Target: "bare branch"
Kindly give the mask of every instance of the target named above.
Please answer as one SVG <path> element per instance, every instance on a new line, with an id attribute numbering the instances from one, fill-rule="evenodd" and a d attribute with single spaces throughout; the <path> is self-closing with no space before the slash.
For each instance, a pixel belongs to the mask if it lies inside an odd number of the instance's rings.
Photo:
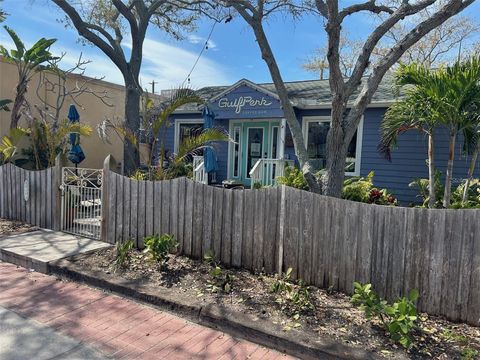
<path id="1" fill-rule="evenodd" d="M 344 18 L 355 13 L 363 11 L 367 11 L 378 14 L 384 12 L 389 14 L 393 14 L 394 10 L 390 7 L 383 5 L 377 5 L 375 0 L 370 0 L 364 3 L 356 4 L 347 7 L 342 10 L 339 14 L 340 22 L 343 22 Z"/>

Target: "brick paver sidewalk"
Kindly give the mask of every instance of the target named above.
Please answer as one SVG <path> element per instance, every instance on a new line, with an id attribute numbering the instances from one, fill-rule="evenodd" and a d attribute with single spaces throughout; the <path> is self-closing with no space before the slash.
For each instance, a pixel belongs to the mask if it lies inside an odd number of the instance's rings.
<path id="1" fill-rule="evenodd" d="M 224 333 L 192 323 L 174 315 L 76 283 L 59 281 L 52 277 L 18 268 L 14 265 L 0 262 L 0 305 L 25 317 L 34 319 L 99 350 L 116 359 L 124 358 L 131 359 L 269 359 L 286 359 L 290 357 L 246 341 L 236 339 Z"/>

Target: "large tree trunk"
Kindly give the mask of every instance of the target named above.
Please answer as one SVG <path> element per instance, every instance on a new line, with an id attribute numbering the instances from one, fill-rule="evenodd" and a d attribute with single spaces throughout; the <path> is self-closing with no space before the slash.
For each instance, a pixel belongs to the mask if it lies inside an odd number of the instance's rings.
<path id="1" fill-rule="evenodd" d="M 476 164 L 478 157 L 479 150 L 478 145 L 473 153 L 468 171 L 462 198 L 462 202 L 464 203 L 467 201 L 468 197 L 468 191 L 471 181 L 473 178 L 474 171 L 476 166 Z"/>
<path id="2" fill-rule="evenodd" d="M 14 104 L 12 108 L 11 117 L 10 129 L 14 129 L 17 128 L 21 117 L 21 110 L 24 104 L 25 100 L 25 95 L 27 91 L 27 86 L 28 82 L 24 79 L 19 79 L 19 82 L 16 88 L 16 96 L 14 102 Z"/>
<path id="3" fill-rule="evenodd" d="M 434 153 L 434 136 L 432 131 L 428 137 L 428 158 L 429 180 L 429 200 L 428 205 L 430 209 L 435 207 L 436 200 L 435 177 Z"/>
<path id="4" fill-rule="evenodd" d="M 287 90 L 284 83 L 279 69 L 272 51 L 263 29 L 261 23 L 253 22 L 251 25 L 255 35 L 263 59 L 267 65 L 281 103 L 286 121 L 289 127 L 294 145 L 295 153 L 299 162 L 301 170 L 309 187 L 309 190 L 316 193 L 321 193 L 322 189 L 317 178 L 313 173 L 314 169 L 309 159 L 305 144 L 301 127 L 289 98 Z"/>
<path id="5" fill-rule="evenodd" d="M 126 87 L 125 100 L 125 125 L 127 130 L 137 138 L 138 136 L 140 117 L 140 101 L 141 95 L 139 90 L 133 81 L 125 80 Z M 124 174 L 128 176 L 132 174 L 140 166 L 140 161 L 139 152 L 137 144 L 133 144 L 127 136 L 124 141 Z"/>
<path id="6" fill-rule="evenodd" d="M 443 207 L 447 209 L 450 205 L 451 191 L 451 186 L 453 174 L 453 167 L 455 152 L 455 147 L 457 131 L 456 129 L 451 129 L 449 138 L 449 156 L 447 164 L 447 168 L 445 180 L 445 186 L 443 203 Z"/>

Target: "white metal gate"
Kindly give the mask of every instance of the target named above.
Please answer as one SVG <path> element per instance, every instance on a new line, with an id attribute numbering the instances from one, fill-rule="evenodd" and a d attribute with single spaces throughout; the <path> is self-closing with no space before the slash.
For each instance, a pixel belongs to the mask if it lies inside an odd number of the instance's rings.
<path id="1" fill-rule="evenodd" d="M 62 192 L 61 221 L 61 230 L 65 232 L 99 240 L 101 238 L 102 196 L 103 170 L 99 169 L 92 169 L 68 167 L 64 167 L 62 171 L 62 183 L 61 188 Z"/>

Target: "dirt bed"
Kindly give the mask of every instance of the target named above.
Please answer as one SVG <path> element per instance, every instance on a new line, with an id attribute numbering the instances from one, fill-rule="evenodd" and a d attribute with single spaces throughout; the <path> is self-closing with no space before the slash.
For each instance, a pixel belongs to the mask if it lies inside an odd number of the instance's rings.
<path id="1" fill-rule="evenodd" d="M 342 343 L 362 347 L 387 358 L 406 356 L 413 359 L 477 359 L 480 355 L 480 329 L 463 324 L 457 324 L 422 314 L 420 329 L 414 335 L 414 346 L 407 352 L 400 346 L 393 343 L 379 326 L 365 319 L 363 312 L 351 304 L 349 297 L 340 293 L 330 292 L 313 287 L 308 288 L 311 307 L 294 307 L 282 296 L 272 292 L 272 284 L 279 284 L 275 277 L 261 273 L 254 274 L 247 271 L 223 268 L 215 274 L 215 265 L 179 256 L 173 256 L 164 264 L 157 264 L 150 261 L 146 253 L 131 250 L 129 263 L 122 269 L 116 270 L 113 264 L 116 252 L 113 248 L 99 251 L 78 260 L 77 264 L 93 270 L 97 270 L 141 283 L 168 288 L 177 292 L 181 296 L 196 297 L 206 304 L 213 303 L 241 312 L 248 313 L 282 326 L 285 331 L 296 329 L 323 337 L 332 338 Z"/>
<path id="2" fill-rule="evenodd" d="M 0 219 L 0 236 L 16 234 L 32 231 L 36 229 L 36 227 L 21 222 L 2 219 Z"/>

